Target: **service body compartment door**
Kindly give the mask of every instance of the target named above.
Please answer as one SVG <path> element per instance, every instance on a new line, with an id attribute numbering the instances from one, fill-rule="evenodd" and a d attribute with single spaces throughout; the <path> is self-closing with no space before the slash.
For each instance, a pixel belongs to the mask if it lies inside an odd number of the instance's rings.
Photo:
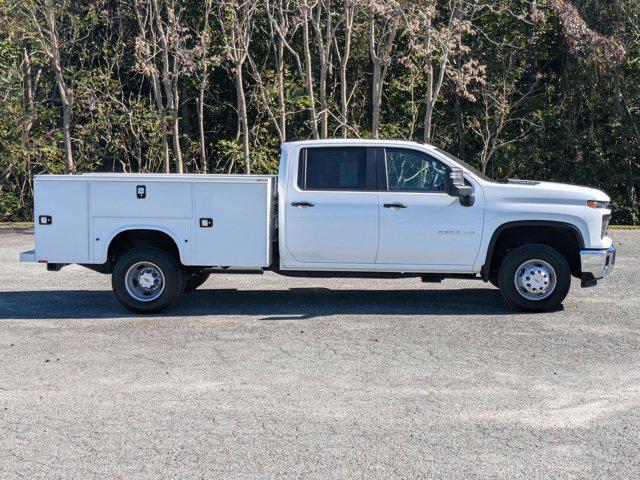
<path id="1" fill-rule="evenodd" d="M 35 241 L 36 257 L 38 261 L 47 261 L 51 263 L 90 263 L 89 252 L 88 203 L 88 182 L 59 179 L 51 180 L 36 180 L 34 205 Z"/>
<path id="2" fill-rule="evenodd" d="M 94 181 L 91 185 L 91 212 L 93 217 L 124 217 L 147 218 L 190 218 L 192 213 L 191 192 L 191 184 L 186 182 L 167 182 L 141 178 L 130 181 Z"/>
<path id="3" fill-rule="evenodd" d="M 247 183 L 193 183 L 194 210 L 192 230 L 195 242 L 194 265 L 207 266 L 265 267 L 270 265 L 271 243 L 272 179 L 264 179 L 264 181 Z"/>

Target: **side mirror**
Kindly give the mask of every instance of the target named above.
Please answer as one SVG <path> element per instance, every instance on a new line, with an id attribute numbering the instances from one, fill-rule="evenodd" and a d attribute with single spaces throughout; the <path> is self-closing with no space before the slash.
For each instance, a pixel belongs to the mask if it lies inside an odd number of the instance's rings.
<path id="1" fill-rule="evenodd" d="M 472 187 L 465 183 L 462 169 L 458 168 L 451 168 L 446 183 L 446 193 L 451 196 L 459 197 L 460 203 L 463 206 L 469 207 L 473 205 L 475 200 Z"/>

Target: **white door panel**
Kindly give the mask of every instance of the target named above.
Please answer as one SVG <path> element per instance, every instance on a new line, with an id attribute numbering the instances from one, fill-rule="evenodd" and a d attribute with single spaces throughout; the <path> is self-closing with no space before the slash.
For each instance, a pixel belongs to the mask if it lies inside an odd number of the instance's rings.
<path id="1" fill-rule="evenodd" d="M 381 264 L 472 265 L 476 257 L 481 238 L 483 217 L 481 194 L 476 193 L 476 201 L 473 207 L 462 207 L 458 198 L 442 193 L 414 193 L 380 192 L 379 197 L 380 227 L 380 245 L 377 263 Z M 403 203 L 407 208 L 385 208 L 384 204 Z"/>
<path id="2" fill-rule="evenodd" d="M 377 264 L 398 264 L 436 266 L 469 266 L 474 263 L 481 240 L 483 217 L 483 201 L 481 189 L 475 185 L 476 202 L 472 207 L 462 206 L 458 197 L 451 196 L 445 193 L 449 168 L 440 160 L 424 152 L 401 148 L 385 148 L 381 167 L 385 172 L 386 180 L 385 191 L 379 192 L 380 236 Z"/>
<path id="3" fill-rule="evenodd" d="M 374 263 L 377 254 L 379 221 L 378 216 L 378 198 L 376 192 L 296 192 L 290 191 L 286 208 L 287 214 L 287 247 L 292 256 L 298 261 L 308 263 L 322 262 L 341 263 Z M 314 207 L 292 206 L 291 203 L 304 202 L 314 203 Z"/>
<path id="4" fill-rule="evenodd" d="M 375 171 L 373 160 L 366 148 L 312 148 L 302 151 L 299 161 L 291 161 L 285 210 L 286 214 L 286 246 L 289 253 L 296 261 L 304 263 L 361 264 L 375 263 L 378 245 L 379 224 L 378 207 L 378 197 L 374 187 Z"/>

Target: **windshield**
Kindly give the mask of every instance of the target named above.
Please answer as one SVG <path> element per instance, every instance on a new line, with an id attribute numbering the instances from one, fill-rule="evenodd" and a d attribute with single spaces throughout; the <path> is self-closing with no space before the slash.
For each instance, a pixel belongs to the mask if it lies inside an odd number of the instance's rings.
<path id="1" fill-rule="evenodd" d="M 434 147 L 437 152 L 443 155 L 452 161 L 458 164 L 480 178 L 486 181 L 493 182 L 495 181 L 489 177 L 476 168 L 468 164 L 460 159 L 449 153 L 440 149 L 441 148 Z"/>

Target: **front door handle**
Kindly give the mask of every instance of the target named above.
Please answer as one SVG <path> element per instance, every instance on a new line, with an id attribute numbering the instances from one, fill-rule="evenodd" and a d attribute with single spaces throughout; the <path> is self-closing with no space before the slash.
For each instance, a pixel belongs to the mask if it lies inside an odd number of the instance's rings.
<path id="1" fill-rule="evenodd" d="M 292 201 L 291 206 L 296 207 L 303 207 L 307 208 L 315 206 L 314 205 L 314 203 L 302 201 L 303 202 L 293 202 Z"/>
<path id="2" fill-rule="evenodd" d="M 400 209 L 407 208 L 407 205 L 406 205 L 402 203 L 387 203 L 383 204 L 384 209 L 385 208 L 394 209 Z"/>

